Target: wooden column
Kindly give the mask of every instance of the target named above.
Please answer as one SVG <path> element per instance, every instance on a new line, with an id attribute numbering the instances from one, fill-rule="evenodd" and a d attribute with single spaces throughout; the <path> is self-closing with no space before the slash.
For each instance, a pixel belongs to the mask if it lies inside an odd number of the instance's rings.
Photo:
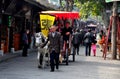
<path id="1" fill-rule="evenodd" d="M 112 29 L 112 40 L 111 38 L 112 46 L 112 51 L 111 49 L 112 53 L 112 59 L 116 59 L 117 57 L 117 43 L 116 39 L 117 35 L 117 9 L 118 11 L 117 6 L 117 1 L 113 2 L 113 16 Z"/>

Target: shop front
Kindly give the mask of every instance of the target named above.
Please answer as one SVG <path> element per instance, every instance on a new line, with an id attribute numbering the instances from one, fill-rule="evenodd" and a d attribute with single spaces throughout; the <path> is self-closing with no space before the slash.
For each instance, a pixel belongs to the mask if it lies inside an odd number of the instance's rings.
<path id="1" fill-rule="evenodd" d="M 21 39 L 21 34 L 22 32 L 25 28 L 25 13 L 26 13 L 23 8 L 24 5 L 28 5 L 24 3 L 23 0 L 19 1 L 21 0 L 1 0 L 0 5 L 1 5 L 0 10 L 0 53 L 6 54 L 7 53 L 11 52 L 11 48 L 13 53 L 14 51 L 12 50 L 15 50 L 16 51 L 21 49 L 22 48 Z"/>
<path id="2" fill-rule="evenodd" d="M 37 22 L 36 15 L 37 13 L 38 15 L 38 12 L 45 10 L 51 10 L 51 8 L 46 7 L 42 5 L 38 2 L 35 1 L 37 0 L 0 0 L 0 53 L 1 51 L 5 54 L 11 52 L 18 51 L 16 50 L 21 50 L 22 48 L 22 34 L 25 29 L 29 29 L 31 33 L 32 31 L 33 33 L 34 29 L 37 29 L 37 27 L 41 27 L 36 23 Z M 34 21 L 35 19 L 36 21 L 35 23 Z"/>
<path id="3" fill-rule="evenodd" d="M 24 21 L 23 17 L 19 18 L 21 17 L 14 17 L 10 15 L 8 15 L 2 14 L 2 24 L 0 26 L 1 31 L 0 29 L 1 34 L 0 32 L 1 36 L 1 51 L 2 49 L 4 53 L 7 53 L 11 51 L 11 48 L 14 48 L 16 50 L 20 50 L 21 46 L 20 48 L 21 44 L 20 46 L 20 37 L 21 31 L 25 28 L 23 27 L 24 25 Z"/>

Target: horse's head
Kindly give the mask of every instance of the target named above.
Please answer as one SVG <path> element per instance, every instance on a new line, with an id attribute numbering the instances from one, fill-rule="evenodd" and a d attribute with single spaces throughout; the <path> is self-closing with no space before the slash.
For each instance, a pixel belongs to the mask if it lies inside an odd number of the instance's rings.
<path id="1" fill-rule="evenodd" d="M 35 34 L 35 40 L 36 38 L 35 43 L 36 46 L 40 46 L 45 42 L 45 38 L 41 32 Z"/>

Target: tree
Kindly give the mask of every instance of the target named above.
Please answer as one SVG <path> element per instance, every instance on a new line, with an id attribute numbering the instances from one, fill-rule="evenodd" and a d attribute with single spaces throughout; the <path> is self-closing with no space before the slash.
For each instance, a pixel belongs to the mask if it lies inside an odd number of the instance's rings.
<path id="1" fill-rule="evenodd" d="M 74 0 L 76 1 L 75 4 L 77 6 L 80 8 L 80 13 L 83 18 L 86 18 L 91 15 L 97 16 L 102 14 L 101 13 L 103 6 L 103 2 L 104 4 L 103 0 Z M 79 4 L 79 5 L 78 6 L 78 4 Z"/>
<path id="2" fill-rule="evenodd" d="M 109 16 L 106 12 L 106 9 L 109 9 L 107 8 L 111 9 L 110 5 L 112 4 L 107 4 L 106 5 L 105 0 L 74 0 L 74 5 L 78 7 L 79 9 L 81 18 L 84 19 L 88 18 L 90 16 L 101 16 L 103 21 L 106 26 L 110 25 L 109 24 Z"/>
<path id="3" fill-rule="evenodd" d="M 73 10 L 74 0 L 60 0 L 61 8 L 61 10 L 68 11 L 72 11 Z"/>

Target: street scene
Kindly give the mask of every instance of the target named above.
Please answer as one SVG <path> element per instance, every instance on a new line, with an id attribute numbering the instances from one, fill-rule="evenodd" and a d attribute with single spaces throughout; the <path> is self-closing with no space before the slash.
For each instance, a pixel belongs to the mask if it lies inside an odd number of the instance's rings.
<path id="1" fill-rule="evenodd" d="M 98 51 L 96 57 L 92 56 L 90 56 L 86 57 L 84 51 L 84 47 L 80 47 L 80 55 L 76 55 L 76 60 L 74 63 L 70 57 L 69 65 L 67 65 L 63 62 L 64 63 L 60 64 L 59 70 L 55 70 L 55 72 L 50 73 L 50 66 L 45 67 L 44 69 L 40 68 L 41 69 L 37 68 L 38 63 L 37 60 L 37 53 L 35 52 L 31 52 L 28 57 L 25 58 L 21 56 L 8 60 L 2 63 L 0 63 L 0 79 L 119 79 L 120 75 L 119 76 L 120 70 L 120 62 L 117 60 L 113 60 L 109 59 L 109 56 L 105 61 L 101 56 L 101 52 Z"/>
<path id="2" fill-rule="evenodd" d="M 120 0 L 0 0 L 0 79 L 119 79 L 120 77 L 119 72 L 120 74 L 120 15 Z"/>

